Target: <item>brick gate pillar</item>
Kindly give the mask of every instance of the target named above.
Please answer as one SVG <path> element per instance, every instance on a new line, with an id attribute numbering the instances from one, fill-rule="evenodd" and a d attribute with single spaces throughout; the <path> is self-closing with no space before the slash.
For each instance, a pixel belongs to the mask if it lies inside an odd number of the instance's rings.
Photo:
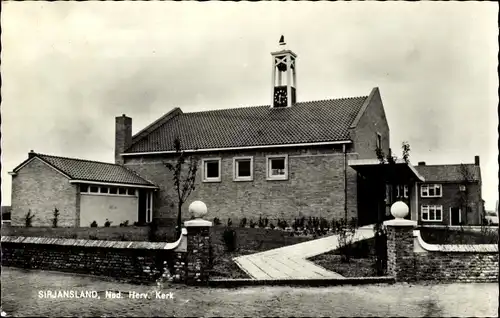
<path id="1" fill-rule="evenodd" d="M 207 207 L 202 201 L 194 201 L 189 207 L 189 212 L 193 214 L 195 219 L 184 222 L 184 225 L 187 231 L 187 251 L 184 256 L 184 281 L 188 284 L 203 284 L 208 282 L 210 274 L 210 247 L 211 243 L 210 236 L 210 229 L 212 226 L 212 222 L 202 219 L 207 213 Z"/>
<path id="2" fill-rule="evenodd" d="M 391 214 L 396 218 L 385 222 L 387 229 L 387 267 L 388 275 L 395 277 L 396 281 L 409 282 L 414 281 L 416 277 L 413 241 L 413 231 L 417 225 L 416 221 L 404 219 L 409 210 L 407 205 L 401 201 L 397 201 L 391 207 Z"/>

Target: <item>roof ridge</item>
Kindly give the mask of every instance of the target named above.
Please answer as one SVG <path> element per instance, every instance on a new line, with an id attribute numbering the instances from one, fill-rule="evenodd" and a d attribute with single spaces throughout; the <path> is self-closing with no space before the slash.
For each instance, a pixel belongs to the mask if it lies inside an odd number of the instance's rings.
<path id="1" fill-rule="evenodd" d="M 51 155 L 39 153 L 35 153 L 34 152 L 35 156 L 39 156 L 55 158 L 72 160 L 79 161 L 95 163 L 111 165 L 115 166 L 119 166 L 123 167 L 124 166 L 119 164 L 113 163 L 105 162 L 93 160 L 85 159 L 75 158 L 60 156 Z"/>
<path id="2" fill-rule="evenodd" d="M 248 106 L 248 105 L 236 107 L 205 110 L 201 111 L 183 112 L 183 114 L 192 114 L 203 113 L 219 111 L 231 110 L 244 109 L 252 108 L 267 107 L 271 107 L 271 105 L 267 104 L 265 105 L 258 105 Z M 316 100 L 302 101 L 296 103 L 296 105 L 319 102 L 349 100 L 363 98 L 367 98 L 370 96 L 366 95 L 362 96 L 343 97 L 337 98 L 329 98 Z"/>

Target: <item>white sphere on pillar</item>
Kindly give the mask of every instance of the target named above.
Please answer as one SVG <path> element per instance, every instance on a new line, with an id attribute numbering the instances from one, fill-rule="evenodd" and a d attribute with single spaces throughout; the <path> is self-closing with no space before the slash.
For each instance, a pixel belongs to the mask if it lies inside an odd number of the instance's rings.
<path id="1" fill-rule="evenodd" d="M 198 218 L 203 218 L 207 213 L 207 207 L 205 203 L 201 201 L 195 201 L 191 203 L 188 209 L 189 213 L 193 214 L 194 217 L 200 219 Z"/>
<path id="2" fill-rule="evenodd" d="M 407 204 L 405 202 L 401 201 L 396 201 L 391 207 L 391 213 L 394 217 L 396 219 L 403 219 L 407 216 L 409 212 L 409 208 Z"/>

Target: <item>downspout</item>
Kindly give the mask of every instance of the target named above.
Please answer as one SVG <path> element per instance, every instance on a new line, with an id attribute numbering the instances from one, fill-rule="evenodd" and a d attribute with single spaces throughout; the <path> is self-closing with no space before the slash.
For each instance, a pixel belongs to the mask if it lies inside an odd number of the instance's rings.
<path id="1" fill-rule="evenodd" d="M 344 162 L 344 205 L 345 221 L 347 222 L 348 217 L 347 206 L 347 160 L 346 145 L 344 144 L 343 143 Z"/>

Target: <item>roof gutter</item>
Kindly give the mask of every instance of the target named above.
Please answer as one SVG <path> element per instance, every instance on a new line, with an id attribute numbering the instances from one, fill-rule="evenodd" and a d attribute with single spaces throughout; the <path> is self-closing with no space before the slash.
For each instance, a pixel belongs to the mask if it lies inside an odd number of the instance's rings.
<path id="1" fill-rule="evenodd" d="M 158 189 L 158 187 L 156 186 L 143 185 L 135 184 L 117 183 L 107 182 L 103 182 L 84 180 L 80 180 L 74 179 L 76 180 L 71 180 L 68 182 L 73 183 L 82 183 L 87 184 L 104 185 L 109 186 L 128 187 L 139 188 L 154 189 Z"/>
<path id="2" fill-rule="evenodd" d="M 319 142 L 313 143 L 302 143 L 292 144 L 270 145 L 253 146 L 239 147 L 211 148 L 201 149 L 197 149 L 181 150 L 184 152 L 205 152 L 226 151 L 243 150 L 258 149 L 281 148 L 299 147 L 310 146 L 319 146 L 332 145 L 349 144 L 353 142 L 350 140 L 344 140 L 342 141 Z M 129 156 L 150 155 L 173 154 L 177 152 L 174 149 L 169 151 L 144 152 L 128 153 L 122 153 L 121 156 Z"/>

